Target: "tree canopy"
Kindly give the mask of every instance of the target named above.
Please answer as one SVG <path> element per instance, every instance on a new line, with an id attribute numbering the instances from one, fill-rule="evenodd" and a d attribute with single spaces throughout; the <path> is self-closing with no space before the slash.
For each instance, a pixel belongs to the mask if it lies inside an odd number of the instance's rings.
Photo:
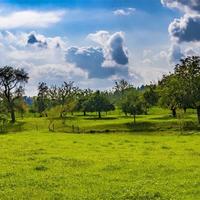
<path id="1" fill-rule="evenodd" d="M 23 95 L 24 91 L 24 84 L 28 82 L 29 76 L 28 78 L 28 73 L 25 72 L 24 69 L 16 69 L 12 67 L 8 66 L 6 66 L 1 68 L 0 69 L 0 90 L 1 96 L 6 103 L 7 108 L 10 113 L 11 117 L 11 122 L 14 123 L 15 121 L 15 100 L 16 100 Z"/>

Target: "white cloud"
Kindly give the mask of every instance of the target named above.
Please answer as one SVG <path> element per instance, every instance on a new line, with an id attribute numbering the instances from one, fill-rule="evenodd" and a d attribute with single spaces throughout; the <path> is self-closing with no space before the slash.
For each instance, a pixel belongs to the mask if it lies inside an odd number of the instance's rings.
<path id="1" fill-rule="evenodd" d="M 185 14 L 184 16 L 179 19 L 175 19 L 169 26 L 169 33 L 171 37 L 171 39 L 176 41 L 179 42 L 187 42 L 200 41 L 200 15 L 191 15 Z"/>
<path id="2" fill-rule="evenodd" d="M 88 35 L 88 38 L 96 43 L 101 46 L 104 52 L 105 62 L 103 65 L 105 65 L 108 63 L 110 63 L 112 65 L 128 65 L 129 60 L 128 51 L 125 45 L 125 37 L 123 32 L 116 32 L 113 34 L 108 33 L 110 32 L 104 31 L 98 31 L 98 32 L 91 34 Z"/>
<path id="3" fill-rule="evenodd" d="M 173 43 L 176 42 L 187 42 L 200 41 L 200 1 L 198 0 L 161 0 L 161 3 L 165 6 L 169 7 L 170 8 L 176 8 L 184 12 L 185 14 L 179 19 L 174 19 L 172 23 L 169 26 L 169 33 Z"/>
<path id="4" fill-rule="evenodd" d="M 186 13 L 191 13 L 195 14 L 196 13 L 200 13 L 200 1 L 198 0 L 161 0 L 161 3 L 165 6 L 169 7 L 170 8 L 175 8 L 180 10 Z"/>
<path id="5" fill-rule="evenodd" d="M 123 66 L 119 66 L 112 62 L 112 66 L 108 66 L 104 64 L 105 60 L 103 49 L 99 47 L 70 47 L 66 52 L 66 61 L 73 64 L 80 69 L 81 69 L 87 72 L 89 78 L 107 79 L 115 76 L 124 78 L 128 77 L 128 67 Z"/>
<path id="6" fill-rule="evenodd" d="M 172 44 L 172 46 L 170 47 L 168 56 L 169 60 L 170 63 L 175 64 L 179 63 L 180 59 L 181 59 L 185 56 L 184 55 L 182 51 L 180 46 L 176 44 Z"/>
<path id="7" fill-rule="evenodd" d="M 77 80 L 85 79 L 87 75 L 85 71 L 77 67 L 72 64 L 66 62 L 65 57 L 65 47 L 62 46 L 67 46 L 66 41 L 59 37 L 46 37 L 42 35 L 32 32 L 33 33 L 23 33 L 14 34 L 8 31 L 0 33 L 0 40 L 1 44 L 0 53 L 2 59 L 0 61 L 0 66 L 10 65 L 15 67 L 24 68 L 29 74 L 30 78 L 29 82 L 27 86 L 27 94 L 31 95 L 35 94 L 37 87 L 39 81 L 45 81 L 49 84 L 57 83 L 58 84 L 65 80 L 65 81 L 72 80 L 76 81 Z M 28 36 L 34 33 L 37 39 L 43 41 L 47 41 L 48 46 L 47 48 L 43 48 L 33 45 L 27 45 Z M 60 45 L 59 48 L 56 45 L 58 41 Z"/>
<path id="8" fill-rule="evenodd" d="M 98 84 L 100 80 L 103 80 L 105 88 L 107 82 L 110 86 L 115 78 L 121 77 L 125 78 L 129 76 L 127 58 L 124 51 L 123 40 L 120 34 L 109 34 L 108 41 L 111 57 L 113 61 L 112 66 L 103 66 L 105 59 L 104 48 L 99 44 L 100 47 L 70 47 L 67 43 L 67 41 L 60 37 L 49 37 L 33 32 L 27 33 L 23 32 L 13 33 L 9 31 L 2 31 L 0 34 L 0 56 L 1 54 L 0 66 L 9 65 L 16 67 L 24 68 L 30 74 L 30 79 L 27 88 L 27 94 L 32 95 L 36 93 L 38 82 L 43 81 L 47 82 L 49 84 L 59 84 L 63 81 L 67 81 L 71 80 L 76 82 L 78 84 L 82 83 L 82 87 L 91 83 L 93 88 L 95 87 L 94 80 L 96 80 L 96 88 L 99 88 Z M 31 35 L 32 40 L 29 41 Z"/>
<path id="9" fill-rule="evenodd" d="M 177 64 L 180 60 L 182 58 L 187 57 L 185 56 L 199 55 L 200 51 L 199 46 L 200 48 L 200 1 L 198 0 L 161 0 L 161 3 L 165 6 L 171 8 L 175 8 L 183 12 L 183 16 L 178 19 L 174 19 L 170 24 L 168 30 L 171 40 L 171 46 L 168 51 L 167 53 L 168 55 L 168 59 L 171 64 Z"/>
<path id="10" fill-rule="evenodd" d="M 113 12 L 114 15 L 119 16 L 126 16 L 133 15 L 135 13 L 136 9 L 134 8 L 127 8 L 125 9 L 118 9 L 114 11 Z"/>
<path id="11" fill-rule="evenodd" d="M 30 79 L 27 88 L 27 94 L 30 95 L 36 94 L 38 82 L 43 81 L 47 82 L 49 85 L 54 84 L 59 84 L 64 81 L 75 81 L 75 83 L 81 87 L 90 87 L 94 89 L 104 89 L 112 86 L 114 80 L 121 78 L 125 78 L 135 85 L 143 84 L 157 79 L 163 72 L 168 70 L 165 57 L 163 52 L 156 57 L 153 49 L 147 49 L 141 59 L 139 57 L 132 59 L 130 54 L 127 53 L 127 48 L 125 45 L 125 37 L 123 32 L 117 32 L 112 34 L 106 31 L 101 31 L 87 36 L 94 41 L 98 47 L 92 46 L 88 47 L 84 46 L 80 47 L 73 47 L 69 46 L 64 38 L 58 37 L 49 37 L 33 32 L 27 33 L 23 32 L 13 33 L 9 31 L 4 31 L 0 33 L 0 56 L 1 54 L 0 66 L 9 65 L 16 67 L 24 68 L 30 74 Z M 34 35 L 34 42 L 28 42 L 30 35 Z M 46 42 L 47 46 L 37 45 Z"/>
<path id="12" fill-rule="evenodd" d="M 0 29 L 5 29 L 24 28 L 34 28 L 39 27 L 44 28 L 56 23 L 60 21 L 65 13 L 64 11 L 47 11 L 49 12 L 41 11 L 26 10 L 24 11 L 18 11 L 10 13 L 6 15 L 1 15 L 0 18 Z"/>

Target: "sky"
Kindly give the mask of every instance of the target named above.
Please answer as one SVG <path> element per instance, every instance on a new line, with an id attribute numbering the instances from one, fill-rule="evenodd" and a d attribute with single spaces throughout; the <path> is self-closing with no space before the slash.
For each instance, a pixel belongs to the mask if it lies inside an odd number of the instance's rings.
<path id="1" fill-rule="evenodd" d="M 74 81 L 76 85 L 82 88 L 100 89 L 111 89 L 115 80 L 125 79 L 135 86 L 139 86 L 143 84 L 156 83 L 163 75 L 171 71 L 181 58 L 192 55 L 198 55 L 200 51 L 200 0 L 86 0 L 0 0 L 0 66 L 10 65 L 17 68 L 23 68 L 28 72 L 30 77 L 29 82 L 26 87 L 26 95 L 36 95 L 38 83 L 42 81 L 47 82 L 47 85 L 60 84 L 64 81 Z"/>

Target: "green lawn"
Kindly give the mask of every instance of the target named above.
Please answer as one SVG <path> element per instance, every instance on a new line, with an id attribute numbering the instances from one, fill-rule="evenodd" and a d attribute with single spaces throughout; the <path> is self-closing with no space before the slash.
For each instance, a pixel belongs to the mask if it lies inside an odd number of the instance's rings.
<path id="1" fill-rule="evenodd" d="M 133 117 L 129 116 L 127 117 L 123 115 L 120 111 L 109 112 L 108 114 L 102 113 L 102 119 L 98 120 L 96 113 L 88 114 L 84 117 L 81 113 L 76 113 L 73 115 L 69 114 L 63 121 L 59 117 L 59 113 L 53 113 L 54 117 L 52 124 L 55 132 L 76 133 L 115 133 L 138 132 L 148 134 L 154 134 L 158 132 L 163 132 L 167 131 L 168 133 L 177 134 L 191 133 L 195 133 L 200 131 L 200 127 L 197 122 L 197 118 L 195 110 L 190 110 L 185 114 L 178 112 L 178 118 L 176 119 L 172 118 L 169 110 L 159 108 L 155 107 L 150 110 L 148 115 L 141 115 L 136 117 L 136 124 L 133 123 Z M 26 131 L 48 132 L 48 129 L 50 121 L 48 118 L 44 117 L 43 118 L 30 116 L 26 116 L 24 119 L 18 118 L 18 122 L 13 126 L 9 125 L 9 126 L 6 130 L 9 132 L 21 132 Z"/>
<path id="2" fill-rule="evenodd" d="M 112 199 L 151 200 L 164 199 L 162 200 L 172 199 L 176 200 L 181 199 L 185 200 L 190 199 L 198 200 L 200 196 L 200 137 L 197 135 L 183 136 L 157 135 L 146 136 L 130 134 L 76 134 L 24 132 L 25 133 L 1 135 L 0 138 L 0 199 L 106 199 L 104 200 Z"/>
<path id="3" fill-rule="evenodd" d="M 137 117 L 137 123 L 133 125 L 133 119 L 130 117 L 125 117 L 116 112 L 112 113 L 100 120 L 97 119 L 93 116 L 82 117 L 77 115 L 68 117 L 65 122 L 56 118 L 54 122 L 55 128 L 55 132 L 48 132 L 48 125 L 49 122 L 47 118 L 36 118 L 30 117 L 23 119 L 18 119 L 17 125 L 7 127 L 7 133 L 0 134 L 0 199 L 26 200 L 33 199 L 52 199 L 97 200 L 95 199 L 116 200 L 200 200 L 200 142 L 199 127 L 196 122 L 196 116 L 194 111 L 190 111 L 183 117 L 179 119 L 172 119 L 167 110 L 158 110 L 158 108 L 152 108 L 148 115 Z M 72 126 L 79 127 L 79 131 L 75 130 L 73 134 L 68 132 L 72 131 Z"/>

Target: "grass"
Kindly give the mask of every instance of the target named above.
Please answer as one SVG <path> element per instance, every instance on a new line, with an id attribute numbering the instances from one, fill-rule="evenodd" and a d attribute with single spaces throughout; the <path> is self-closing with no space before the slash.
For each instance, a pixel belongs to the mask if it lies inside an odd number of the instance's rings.
<path id="1" fill-rule="evenodd" d="M 171 118 L 167 110 L 160 110 L 154 107 L 147 116 L 138 116 L 136 125 L 133 124 L 133 119 L 130 117 L 119 116 L 119 113 L 111 113 L 102 120 L 98 120 L 91 116 L 85 118 L 81 116 L 69 116 L 64 125 L 62 120 L 55 119 L 55 132 L 48 132 L 48 119 L 44 118 L 35 118 L 29 117 L 19 121 L 15 126 L 11 126 L 7 127 L 8 133 L 0 134 L 0 199 L 17 199 L 47 199 L 94 200 L 98 199 L 113 200 L 198 200 L 200 196 L 200 140 L 198 128 L 195 123 L 196 117 L 194 111 L 189 111 L 184 118 L 183 123 L 185 127 L 180 131 L 180 120 Z M 79 134 L 65 133 L 71 131 L 71 125 L 85 131 Z"/>
<path id="2" fill-rule="evenodd" d="M 19 134 L 0 135 L 0 148 L 0 195 L 1 199 L 103 199 L 107 200 L 112 199 L 161 200 L 173 199 L 176 200 L 180 199 L 187 200 L 191 199 L 198 200 L 200 195 L 200 139 L 198 135 L 186 136 L 155 136 L 146 136 L 127 134 L 79 134 L 81 135 L 58 133 L 47 133 L 26 132 Z"/>
<path id="3" fill-rule="evenodd" d="M 194 110 L 188 110 L 187 114 L 177 113 L 181 116 L 176 119 L 174 119 L 169 111 L 170 110 L 162 109 L 155 107 L 150 110 L 148 115 L 143 115 L 137 116 L 136 120 L 136 124 L 133 123 L 133 117 L 129 116 L 127 117 L 123 115 L 120 111 L 109 112 L 107 116 L 104 112 L 102 119 L 98 120 L 96 113 L 89 114 L 85 117 L 81 115 L 83 113 L 76 113 L 73 115 L 69 115 L 64 119 L 60 119 L 58 113 L 53 119 L 52 125 L 55 132 L 76 133 L 117 133 L 134 132 L 138 132 L 147 134 L 155 134 L 155 132 L 171 132 L 175 134 L 179 133 L 184 134 L 185 131 L 188 135 L 188 131 L 196 133 L 200 131 L 200 127 L 197 122 L 196 114 Z M 33 131 L 31 130 L 39 131 L 48 132 L 50 120 L 47 118 L 34 117 L 30 116 L 26 116 L 24 119 L 18 118 L 18 122 L 13 126 L 9 124 L 9 125 L 6 129 L 7 132 L 14 132 Z"/>

